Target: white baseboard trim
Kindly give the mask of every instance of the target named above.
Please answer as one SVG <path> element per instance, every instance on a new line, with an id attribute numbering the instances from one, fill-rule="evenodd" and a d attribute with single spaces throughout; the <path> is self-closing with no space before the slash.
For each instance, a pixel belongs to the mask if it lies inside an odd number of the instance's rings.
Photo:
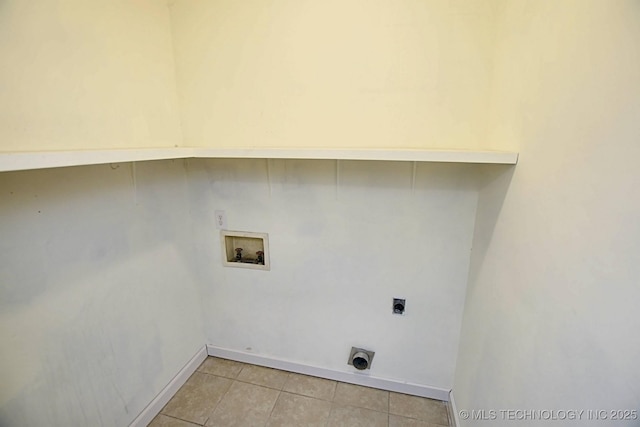
<path id="1" fill-rule="evenodd" d="M 460 421 L 456 404 L 455 403 L 454 394 L 453 396 L 453 391 L 452 389 L 449 393 L 449 399 L 448 403 L 449 417 L 450 423 L 452 423 L 452 427 L 460 427 Z"/>
<path id="2" fill-rule="evenodd" d="M 145 427 L 159 414 L 162 409 L 180 388 L 196 370 L 207 357 L 207 347 L 205 346 L 197 352 L 160 392 L 131 423 L 129 427 Z"/>
<path id="3" fill-rule="evenodd" d="M 318 377 L 385 390 L 446 401 L 450 399 L 450 390 L 434 387 L 375 377 L 369 375 L 365 373 L 353 372 L 345 372 L 311 366 L 285 360 L 277 359 L 244 352 L 207 345 L 208 355 L 287 371 Z"/>

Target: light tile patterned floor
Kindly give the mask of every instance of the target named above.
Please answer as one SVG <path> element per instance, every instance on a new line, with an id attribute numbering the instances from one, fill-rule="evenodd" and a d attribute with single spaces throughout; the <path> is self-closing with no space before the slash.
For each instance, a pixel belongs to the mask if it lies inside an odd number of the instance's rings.
<path id="1" fill-rule="evenodd" d="M 298 427 L 314 426 L 375 427 L 430 427 L 449 426 L 447 410 L 444 402 L 370 388 L 277 370 L 213 357 L 208 357 L 151 423 L 150 427 L 237 426 Z"/>

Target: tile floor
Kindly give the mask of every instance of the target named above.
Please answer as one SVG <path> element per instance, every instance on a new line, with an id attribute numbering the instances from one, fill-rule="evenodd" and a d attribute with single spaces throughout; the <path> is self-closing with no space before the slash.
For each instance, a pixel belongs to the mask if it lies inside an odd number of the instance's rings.
<path id="1" fill-rule="evenodd" d="M 252 365 L 219 358 L 208 357 L 151 423 L 149 427 L 242 426 L 252 427 L 263 426 L 317 426 L 374 427 L 378 426 L 401 427 L 428 427 L 449 426 L 447 410 L 444 402 L 370 388 Z"/>

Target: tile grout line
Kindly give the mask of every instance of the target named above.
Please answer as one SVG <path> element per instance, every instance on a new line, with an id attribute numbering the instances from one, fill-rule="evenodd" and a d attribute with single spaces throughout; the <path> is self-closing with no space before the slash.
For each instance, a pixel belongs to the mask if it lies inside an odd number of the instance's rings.
<path id="1" fill-rule="evenodd" d="M 170 418 L 197 425 L 205 426 L 221 402 L 228 396 L 229 392 L 235 383 L 241 383 L 277 391 L 277 397 L 272 407 L 267 419 L 267 424 L 272 418 L 276 407 L 287 385 L 292 382 L 295 375 L 308 376 L 308 375 L 296 373 L 276 368 L 267 368 L 287 375 L 279 389 L 268 385 L 254 383 L 239 379 L 244 370 L 256 365 L 240 362 L 242 366 L 234 377 L 229 377 L 200 370 L 204 364 L 204 361 L 194 372 L 217 378 L 231 381 L 227 389 L 218 400 L 202 424 L 167 414 L 161 411 L 160 414 Z M 325 378 L 309 376 L 309 377 L 322 379 L 333 382 L 330 399 L 327 400 L 293 391 L 287 392 L 293 396 L 297 396 L 327 402 L 331 404 L 329 412 L 326 421 L 324 425 L 328 427 L 337 407 L 348 407 L 360 410 L 366 410 L 383 414 L 386 412 L 350 404 L 336 402 L 338 388 L 340 384 L 353 385 L 342 381 L 330 380 Z M 386 409 L 387 419 L 387 424 L 389 424 L 391 415 L 423 422 L 430 422 L 419 417 L 417 417 L 396 414 L 392 414 L 390 404 L 392 391 L 387 391 L 387 405 Z M 447 413 L 447 424 L 431 423 L 435 426 L 440 427 L 450 427 L 451 424 Z M 423 399 L 443 403 L 436 399 L 422 398 Z M 370 388 L 370 387 L 354 385 L 357 387 Z"/>
<path id="2" fill-rule="evenodd" d="M 177 420 L 189 423 L 190 424 L 201 426 L 204 426 L 204 424 L 199 424 L 199 423 L 187 420 L 171 415 L 169 415 L 164 413 L 160 413 L 157 415 L 160 415 Z M 155 419 L 157 416 L 153 418 Z"/>
<path id="3" fill-rule="evenodd" d="M 329 425 L 330 419 L 331 421 L 331 417 L 333 410 L 333 402 L 329 403 L 331 404 L 328 416 L 327 417 L 325 424 L 325 427 L 328 427 Z"/>
<path id="4" fill-rule="evenodd" d="M 269 419 L 270 421 L 273 414 L 273 413 L 278 402 L 281 397 L 283 392 L 282 391 L 284 388 L 289 379 L 290 375 L 290 373 L 288 373 L 286 379 L 282 385 L 282 387 L 278 392 L 278 396 L 275 401 L 267 419 L 267 423 L 265 425 L 269 424 Z M 286 372 L 287 371 L 283 371 L 279 370 L 282 372 Z M 272 369 L 274 368 L 270 368 L 268 369 Z"/>
<path id="5" fill-rule="evenodd" d="M 317 400 L 326 402 L 333 403 L 334 396 L 338 381 L 326 379 L 318 377 L 308 376 L 310 375 L 295 373 L 293 372 L 289 372 L 289 375 L 283 387 L 282 391 L 287 393 L 303 397 Z M 308 377 L 314 379 L 318 379 L 334 383 L 333 389 L 331 393 L 331 397 L 327 398 L 323 398 L 316 396 L 308 394 L 304 394 L 301 392 L 295 392 L 290 390 L 286 390 L 286 387 L 292 377 L 297 375 L 298 376 Z"/>
<path id="6" fill-rule="evenodd" d="M 339 382 L 337 381 L 335 381 L 335 385 L 333 389 L 331 400 L 332 404 L 334 401 L 337 390 L 337 387 Z"/>
<path id="7" fill-rule="evenodd" d="M 387 395 L 387 427 L 389 427 L 390 423 L 390 402 L 391 392 L 388 392 Z M 415 161 L 414 163 L 414 184 L 415 182 Z M 413 188 L 412 186 L 412 190 L 413 192 Z"/>
<path id="8" fill-rule="evenodd" d="M 400 381 L 381 377 L 354 375 L 356 372 L 322 368 L 290 361 L 283 359 L 267 357 L 242 351 L 238 351 L 212 345 L 206 345 L 210 356 L 272 368 L 327 379 L 388 391 L 393 391 L 408 395 L 442 401 L 447 401 L 449 396 L 449 390 L 442 389 L 437 387 L 417 384 L 410 382 Z"/>
<path id="9" fill-rule="evenodd" d="M 269 414 L 266 421 L 265 426 L 269 424 L 269 420 L 270 421 L 276 406 L 278 402 L 282 395 L 282 391 L 279 391 L 278 393 L 278 397 L 277 397 Z"/>
<path id="10" fill-rule="evenodd" d="M 205 427 L 207 423 L 219 405 L 222 401 L 227 395 L 231 389 L 231 388 L 236 380 L 235 378 L 229 378 L 216 375 L 207 373 L 209 375 L 219 378 L 231 379 L 231 383 L 225 392 L 220 398 L 213 409 L 209 412 L 208 416 L 205 421 L 203 425 Z M 236 375 L 236 377 L 238 376 L 240 372 Z"/>
<path id="11" fill-rule="evenodd" d="M 197 371 L 203 374 L 210 375 L 219 378 L 223 378 L 244 384 L 257 385 L 255 386 L 267 388 L 271 390 L 275 390 L 282 391 L 279 389 L 263 384 L 257 384 L 250 381 L 242 380 L 239 378 L 241 373 L 245 366 L 244 366 L 238 372 L 235 377 L 226 377 L 222 375 L 215 374 L 209 373 L 211 372 Z M 291 372 L 280 370 L 282 369 L 266 368 L 268 369 L 272 369 L 275 371 L 285 372 L 289 375 Z M 252 364 L 246 363 L 243 365 L 250 366 Z M 251 366 L 257 366 L 256 364 Z M 287 380 L 288 382 L 288 377 Z M 286 385 L 286 380 L 285 383 Z"/>

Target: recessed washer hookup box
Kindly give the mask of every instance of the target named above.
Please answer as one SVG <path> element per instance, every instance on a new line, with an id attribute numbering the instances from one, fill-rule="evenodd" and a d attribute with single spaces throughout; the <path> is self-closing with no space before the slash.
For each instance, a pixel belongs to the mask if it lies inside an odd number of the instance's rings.
<path id="1" fill-rule="evenodd" d="M 270 270 L 270 264 L 268 238 L 268 233 L 221 230 L 221 241 L 222 247 L 223 265 L 228 267 L 245 268 L 261 270 Z"/>

